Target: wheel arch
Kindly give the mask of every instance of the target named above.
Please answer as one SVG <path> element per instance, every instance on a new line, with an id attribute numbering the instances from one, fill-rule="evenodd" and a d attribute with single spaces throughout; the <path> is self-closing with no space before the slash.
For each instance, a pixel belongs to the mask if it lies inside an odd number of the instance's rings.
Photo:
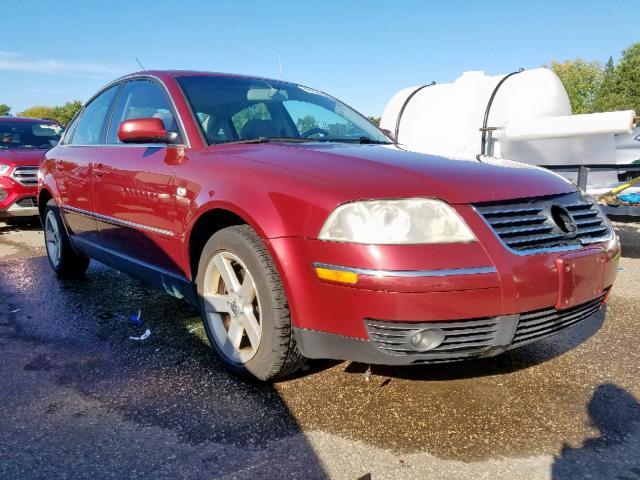
<path id="1" fill-rule="evenodd" d="M 53 196 L 50 191 L 46 188 L 42 188 L 38 194 L 38 209 L 40 218 L 44 225 L 44 213 L 46 208 L 46 204 L 53 198 Z"/>
<path id="2" fill-rule="evenodd" d="M 186 235 L 187 242 L 187 253 L 189 261 L 189 272 L 191 280 L 195 281 L 197 273 L 200 256 L 205 245 L 211 236 L 221 229 L 237 225 L 249 225 L 257 232 L 259 236 L 263 237 L 262 233 L 248 218 L 246 214 L 238 212 L 225 205 L 216 205 L 202 211 L 197 215 L 191 223 Z"/>

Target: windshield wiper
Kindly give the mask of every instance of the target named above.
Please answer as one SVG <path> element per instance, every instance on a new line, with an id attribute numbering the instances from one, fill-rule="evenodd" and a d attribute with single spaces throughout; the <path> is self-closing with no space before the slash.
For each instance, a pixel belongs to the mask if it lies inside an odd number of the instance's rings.
<path id="1" fill-rule="evenodd" d="M 270 138 L 266 137 L 259 137 L 257 138 L 239 140 L 235 140 L 216 142 L 211 145 L 235 144 L 247 144 L 268 143 Z"/>
<path id="2" fill-rule="evenodd" d="M 276 142 L 294 142 L 298 143 L 307 142 L 314 142 L 318 140 L 298 137 L 258 137 L 256 138 L 237 140 L 225 141 L 213 143 L 213 145 L 234 144 L 254 144 Z"/>
<path id="3" fill-rule="evenodd" d="M 316 139 L 300 137 L 268 137 L 270 141 L 279 142 L 305 143 L 311 142 L 315 142 L 318 140 Z"/>
<path id="4" fill-rule="evenodd" d="M 363 136 L 358 138 L 325 138 L 317 140 L 323 142 L 348 143 L 371 144 L 381 144 L 385 145 L 393 143 L 389 141 L 377 140 L 367 137 Z"/>
<path id="5" fill-rule="evenodd" d="M 368 137 L 363 136 L 358 139 L 358 143 L 363 144 L 389 144 L 393 142 L 378 140 L 372 139 Z"/>

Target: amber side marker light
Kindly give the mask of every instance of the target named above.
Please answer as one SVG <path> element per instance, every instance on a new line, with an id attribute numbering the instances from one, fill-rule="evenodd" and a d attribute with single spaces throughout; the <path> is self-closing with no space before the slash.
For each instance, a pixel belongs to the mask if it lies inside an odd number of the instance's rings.
<path id="1" fill-rule="evenodd" d="M 315 271 L 318 278 L 324 280 L 340 283 L 353 285 L 357 283 L 358 279 L 357 273 L 350 272 L 330 269 L 319 267 L 315 267 Z"/>

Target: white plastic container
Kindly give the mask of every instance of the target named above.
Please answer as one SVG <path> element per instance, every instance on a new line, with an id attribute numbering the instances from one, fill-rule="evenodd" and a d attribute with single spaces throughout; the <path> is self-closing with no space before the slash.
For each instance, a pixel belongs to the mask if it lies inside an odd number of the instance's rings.
<path id="1" fill-rule="evenodd" d="M 569 98 L 559 78 L 549 69 L 539 68 L 521 72 L 506 79 L 497 92 L 490 110 L 487 126 L 498 128 L 492 134 L 492 141 L 487 150 L 494 156 L 536 165 L 604 164 L 617 162 L 615 134 L 631 134 L 635 115 L 633 111 L 604 113 L 585 115 L 572 115 Z M 481 129 L 488 102 L 495 88 L 506 75 L 488 76 L 483 72 L 467 71 L 453 82 L 425 87 L 416 92 L 419 87 L 406 88 L 394 95 L 385 108 L 381 121 L 381 127 L 395 133 L 400 111 L 404 108 L 399 124 L 397 140 L 410 150 L 464 159 L 474 158 L 481 153 Z M 617 174 L 613 172 L 590 172 L 589 185 L 593 188 L 604 188 L 617 183 Z M 576 175 L 566 174 L 570 178 L 575 179 Z"/>

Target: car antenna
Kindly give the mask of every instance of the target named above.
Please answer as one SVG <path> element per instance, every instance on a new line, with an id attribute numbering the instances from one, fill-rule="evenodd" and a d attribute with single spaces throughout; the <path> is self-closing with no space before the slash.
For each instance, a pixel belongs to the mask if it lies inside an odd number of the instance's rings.
<path id="1" fill-rule="evenodd" d="M 135 59 L 138 64 L 143 71 L 146 71 L 146 69 L 141 62 L 136 56 Z"/>

